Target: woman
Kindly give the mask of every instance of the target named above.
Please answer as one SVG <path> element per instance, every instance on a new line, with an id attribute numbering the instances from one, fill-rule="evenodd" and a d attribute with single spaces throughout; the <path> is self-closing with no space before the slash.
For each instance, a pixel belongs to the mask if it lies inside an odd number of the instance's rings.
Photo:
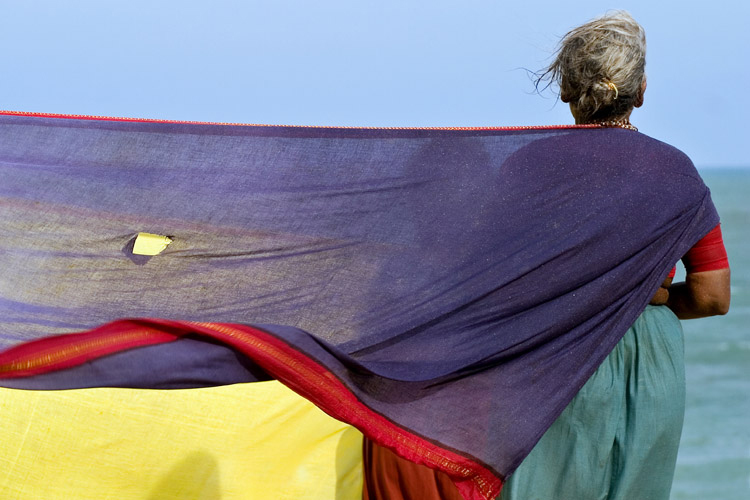
<path id="1" fill-rule="evenodd" d="M 683 258 L 688 273 L 685 283 L 672 284 L 670 276 L 659 290 L 648 307 L 504 486 L 501 499 L 668 499 L 671 487 L 684 413 L 684 377 L 682 331 L 678 319 L 697 318 L 726 313 L 729 306 L 729 269 L 718 225 Z M 636 130 L 629 121 L 632 110 L 642 105 L 646 88 L 645 65 L 645 38 L 643 28 L 626 12 L 616 12 L 580 26 L 563 37 L 556 59 L 540 78 L 559 84 L 561 101 L 568 103 L 576 124 L 597 124 Z"/>
<path id="2" fill-rule="evenodd" d="M 682 331 L 678 319 L 696 318 L 726 313 L 729 305 L 729 269 L 718 225 L 684 257 L 688 277 L 684 283 L 673 284 L 667 279 L 646 309 L 517 470 L 507 480 L 500 496 L 505 500 L 600 499 L 667 499 L 670 491 L 684 414 L 684 377 Z M 643 28 L 626 12 L 616 12 L 575 28 L 563 38 L 556 59 L 538 80 L 559 84 L 561 101 L 568 103 L 576 123 L 636 130 L 628 121 L 633 109 L 642 105 L 646 88 L 645 65 L 645 38 Z M 456 499 L 460 497 L 445 476 L 401 459 L 382 447 L 365 442 L 366 498 L 415 499 Z M 666 146 L 638 133 L 633 139 L 633 154 L 646 154 L 658 161 Z M 559 155 L 576 154 L 561 150 Z"/>

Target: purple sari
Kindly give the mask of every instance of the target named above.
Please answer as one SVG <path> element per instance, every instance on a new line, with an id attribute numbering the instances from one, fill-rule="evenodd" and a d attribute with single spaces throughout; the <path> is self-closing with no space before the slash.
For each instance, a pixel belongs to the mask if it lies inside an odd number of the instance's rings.
<path id="1" fill-rule="evenodd" d="M 103 386 L 192 387 L 276 377 L 336 417 L 353 423 L 371 438 L 409 459 L 448 472 L 467 499 L 491 498 L 635 320 L 676 261 L 719 221 L 708 190 L 684 153 L 631 130 L 582 127 L 482 129 L 355 129 L 221 125 L 8 114 L 0 117 L 0 348 L 56 334 L 99 328 L 79 336 L 58 337 L 16 347 L 0 355 L 0 386 L 39 389 Z M 139 231 L 169 236 L 173 242 L 156 256 L 133 255 L 133 240 Z M 114 322 L 121 318 L 167 318 Z"/>

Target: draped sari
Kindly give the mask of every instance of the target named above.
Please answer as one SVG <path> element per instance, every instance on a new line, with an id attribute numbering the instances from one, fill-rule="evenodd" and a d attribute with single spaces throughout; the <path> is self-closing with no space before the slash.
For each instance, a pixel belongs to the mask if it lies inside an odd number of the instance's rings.
<path id="1" fill-rule="evenodd" d="M 275 378 L 331 414 L 408 459 L 446 472 L 468 500 L 496 497 L 506 476 L 513 471 L 638 316 L 676 261 L 719 221 L 708 191 L 687 156 L 670 146 L 633 131 L 589 126 L 462 129 L 365 129 L 225 125 L 6 113 L 0 117 L 0 345 L 11 348 L 0 354 L 0 385 L 26 389 L 60 389 L 76 387 L 193 387 Z M 231 349 L 232 359 L 197 368 L 206 344 Z M 184 352 L 186 365 L 171 362 L 167 379 L 159 375 L 163 361 L 179 358 Z M 133 251 L 150 237 L 157 247 L 150 256 Z"/>

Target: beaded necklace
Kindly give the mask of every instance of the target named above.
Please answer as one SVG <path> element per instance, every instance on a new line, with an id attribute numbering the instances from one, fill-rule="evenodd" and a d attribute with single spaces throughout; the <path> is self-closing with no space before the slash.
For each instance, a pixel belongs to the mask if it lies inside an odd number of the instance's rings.
<path id="1" fill-rule="evenodd" d="M 637 127 L 633 126 L 628 119 L 623 119 L 619 120 L 613 120 L 600 122 L 596 123 L 598 125 L 604 128 L 622 128 L 634 131 L 638 131 Z"/>

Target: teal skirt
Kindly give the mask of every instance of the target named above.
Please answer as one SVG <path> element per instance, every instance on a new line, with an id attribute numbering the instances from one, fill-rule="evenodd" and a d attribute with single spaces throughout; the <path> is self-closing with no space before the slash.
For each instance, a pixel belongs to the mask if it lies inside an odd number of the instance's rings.
<path id="1" fill-rule="evenodd" d="M 499 498 L 503 500 L 665 500 L 669 498 L 683 422 L 685 402 L 684 349 L 681 323 L 668 308 L 663 306 L 648 306 L 606 359 L 549 429 L 522 464 L 508 479 Z"/>

